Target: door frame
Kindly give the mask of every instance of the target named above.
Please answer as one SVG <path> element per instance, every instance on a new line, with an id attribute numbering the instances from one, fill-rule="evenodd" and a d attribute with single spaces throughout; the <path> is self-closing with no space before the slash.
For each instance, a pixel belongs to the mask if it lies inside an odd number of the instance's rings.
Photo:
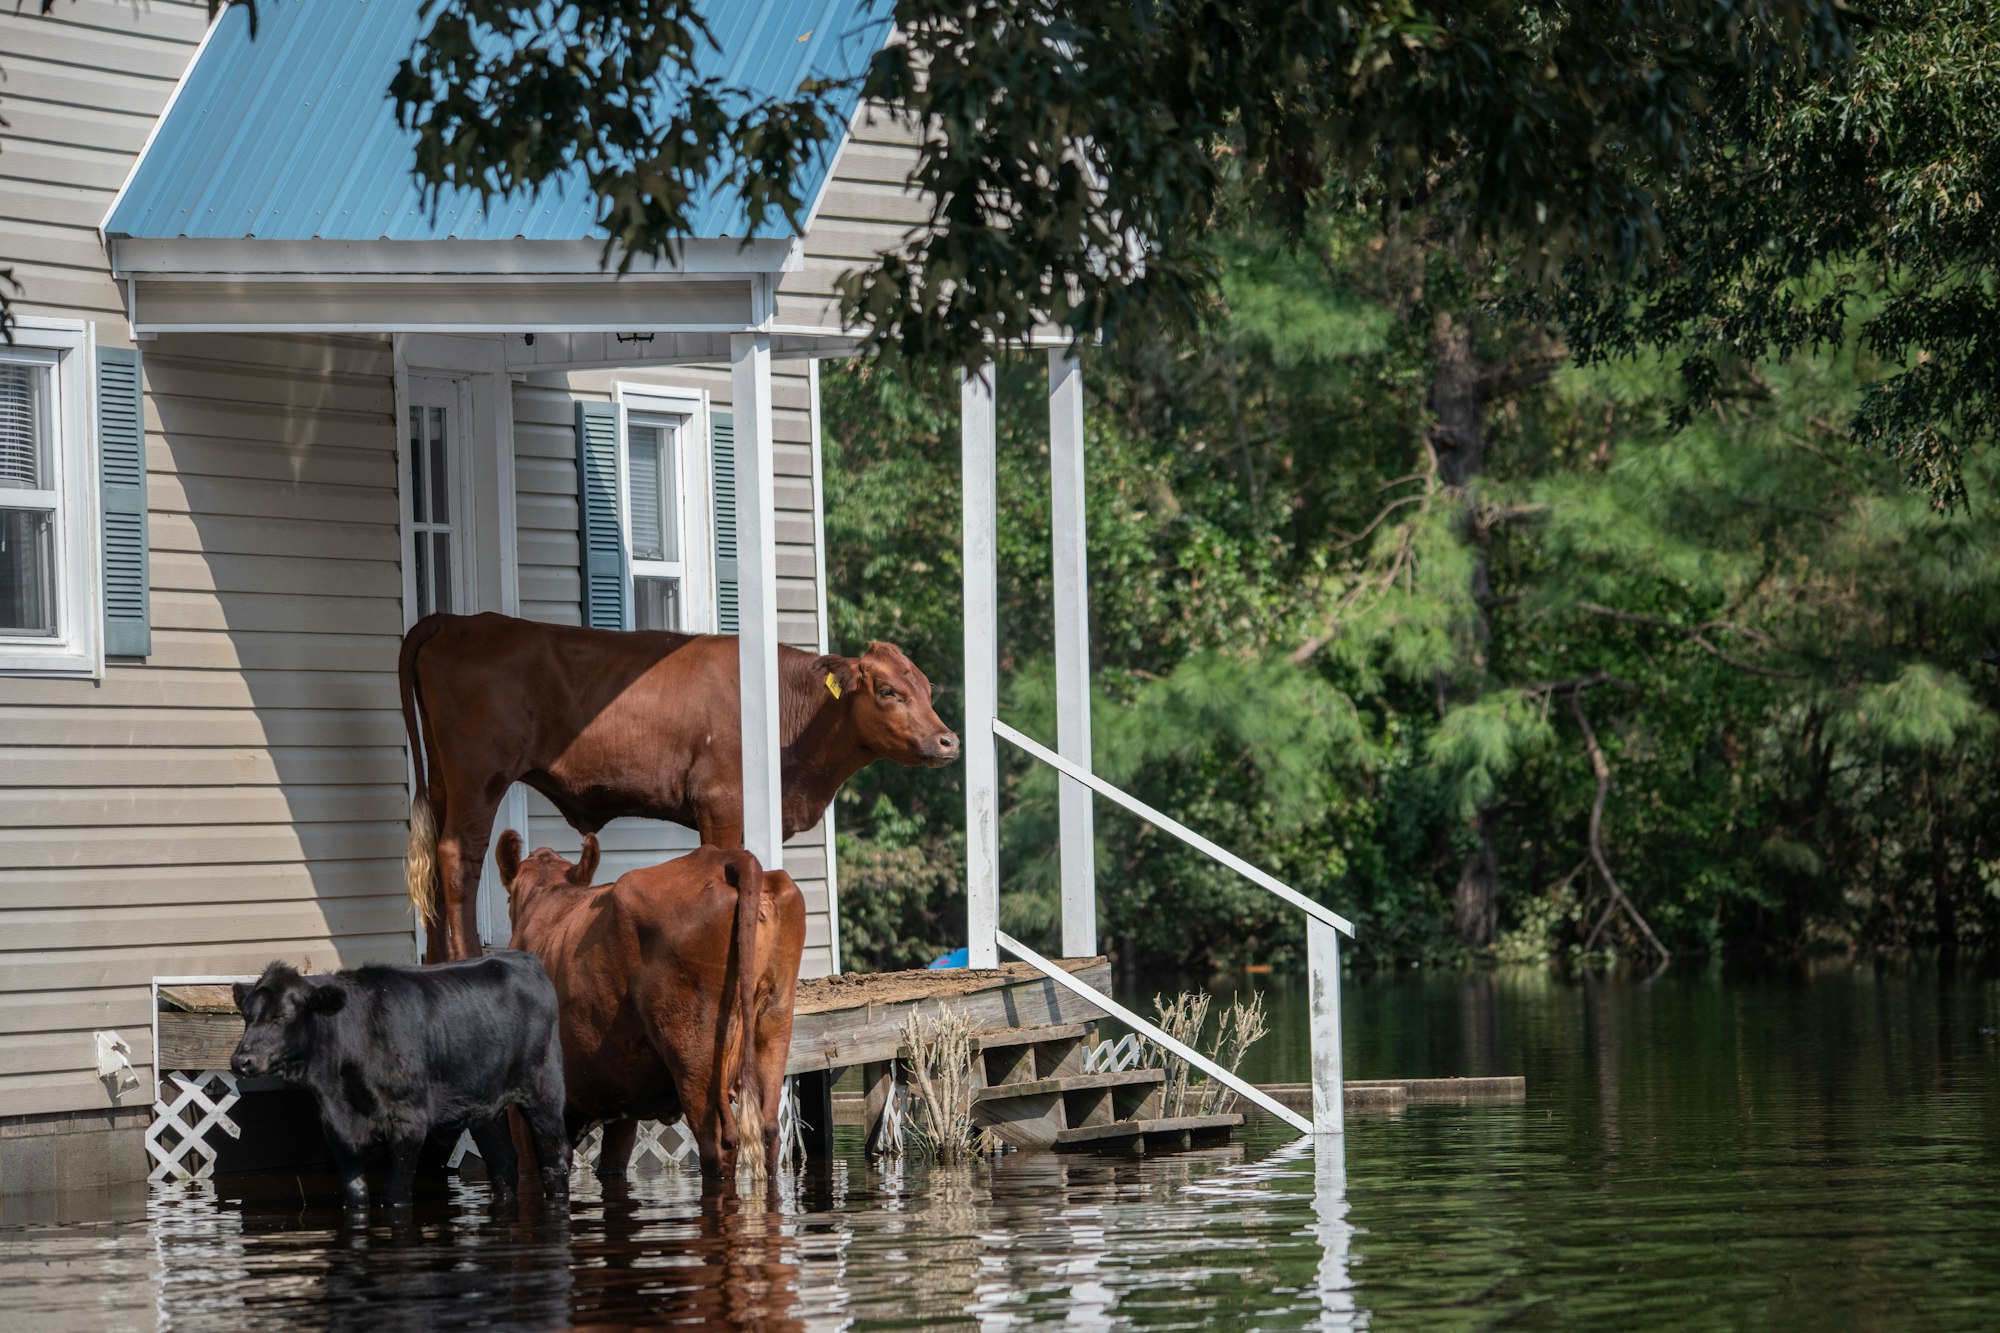
<path id="1" fill-rule="evenodd" d="M 454 502 L 460 505 L 458 586 L 463 596 L 462 613 L 492 610 L 515 617 L 520 613 L 515 456 L 511 375 L 506 368 L 506 345 L 503 337 L 478 335 L 393 334 L 396 461 L 399 508 L 399 561 L 402 567 L 404 626 L 413 624 L 416 614 L 412 511 L 408 483 L 407 430 L 412 378 L 447 380 L 457 385 L 461 421 L 451 440 Z M 489 855 L 482 866 L 478 921 L 482 940 L 504 944 L 511 933 L 507 899 Z M 526 791 L 517 785 L 509 790 L 496 817 L 496 827 L 527 828 Z M 416 956 L 421 958 L 424 942 L 423 922 L 413 922 Z M 413 796 L 415 767 L 406 753 Z"/>

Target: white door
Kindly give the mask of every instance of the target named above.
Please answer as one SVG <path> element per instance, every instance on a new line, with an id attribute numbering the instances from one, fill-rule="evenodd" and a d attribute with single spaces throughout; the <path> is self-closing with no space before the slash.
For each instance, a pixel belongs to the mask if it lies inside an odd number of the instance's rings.
<path id="1" fill-rule="evenodd" d="M 404 556 L 406 603 L 411 621 L 434 612 L 469 614 L 485 610 L 508 611 L 500 570 L 483 567 L 479 534 L 505 530 L 493 508 L 502 491 L 493 482 L 502 481 L 511 495 L 511 478 L 494 478 L 488 465 L 488 486 L 477 486 L 475 474 L 483 461 L 473 454 L 472 396 L 478 386 L 473 378 L 412 374 L 406 377 L 400 460 L 402 491 L 406 498 Z M 503 948 L 512 934 L 505 893 L 488 851 L 483 860 L 478 912 L 482 942 Z M 516 787 L 502 804 L 495 827 L 525 825 L 525 789 Z M 493 394 L 495 410 L 505 409 L 504 378 Z"/>

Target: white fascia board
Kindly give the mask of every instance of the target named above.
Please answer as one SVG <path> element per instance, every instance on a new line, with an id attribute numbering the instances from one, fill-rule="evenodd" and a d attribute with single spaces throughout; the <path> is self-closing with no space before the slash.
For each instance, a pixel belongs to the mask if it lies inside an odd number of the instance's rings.
<path id="1" fill-rule="evenodd" d="M 371 279 L 444 276 L 541 278 L 598 276 L 617 278 L 615 263 L 606 269 L 603 242 L 593 240 L 291 241 L 237 239 L 109 237 L 106 243 L 115 277 L 193 275 L 256 279 L 365 277 Z M 799 238 L 724 239 L 683 240 L 677 259 L 635 258 L 625 277 L 743 276 L 802 271 L 805 249 Z"/>

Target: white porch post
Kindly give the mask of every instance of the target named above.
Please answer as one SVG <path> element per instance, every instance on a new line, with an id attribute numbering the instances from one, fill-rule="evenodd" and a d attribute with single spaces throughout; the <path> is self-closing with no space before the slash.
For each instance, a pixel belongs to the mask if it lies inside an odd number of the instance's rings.
<path id="1" fill-rule="evenodd" d="M 739 667 L 745 846 L 767 870 L 781 868 L 783 843 L 777 672 L 778 649 L 770 340 L 766 332 L 731 335 L 732 407 L 734 413 L 739 575 Z"/>
<path id="2" fill-rule="evenodd" d="M 967 833 L 968 967 L 997 968 L 999 864 L 997 747 L 993 727 L 997 714 L 997 434 L 994 397 L 995 369 L 989 361 L 975 374 L 962 374 L 962 449 L 965 713 L 962 730 L 966 771 Z"/>
<path id="3" fill-rule="evenodd" d="M 1055 677 L 1058 753 L 1080 768 L 1091 772 L 1090 668 L 1082 374 L 1079 359 L 1065 348 L 1048 352 L 1052 509 Z M 1089 958 L 1097 953 L 1092 792 L 1085 785 L 1065 776 L 1058 778 L 1063 955 Z"/>
<path id="4" fill-rule="evenodd" d="M 1309 987 L 1309 1036 L 1313 1099 L 1313 1131 L 1315 1135 L 1342 1135 L 1344 1131 L 1343 1072 L 1338 931 L 1335 927 L 1311 916 L 1307 918 Z"/>

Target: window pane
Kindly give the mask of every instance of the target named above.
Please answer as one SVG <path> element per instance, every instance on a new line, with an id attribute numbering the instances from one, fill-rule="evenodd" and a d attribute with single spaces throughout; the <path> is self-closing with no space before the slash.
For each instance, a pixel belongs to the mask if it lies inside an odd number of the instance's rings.
<path id="1" fill-rule="evenodd" d="M 430 473 L 430 521 L 441 524 L 450 523 L 448 494 L 450 489 L 446 463 L 446 410 L 441 407 L 429 407 L 428 428 L 431 466 Z"/>
<path id="2" fill-rule="evenodd" d="M 54 637 L 57 631 L 55 615 L 55 580 L 52 513 L 42 510 L 0 509 L 0 635 Z"/>
<path id="3" fill-rule="evenodd" d="M 659 561 L 667 559 L 664 545 L 662 487 L 664 431 L 660 427 L 634 424 L 628 431 L 630 466 L 630 499 L 632 534 L 632 554 L 635 559 Z"/>
<path id="4" fill-rule="evenodd" d="M 53 489 L 48 473 L 46 440 L 47 426 L 47 370 L 38 366 L 0 363 L 0 488 L 27 489 Z"/>
<path id="5" fill-rule="evenodd" d="M 430 580 L 431 576 L 428 555 L 429 542 L 426 534 L 418 533 L 413 536 L 414 560 L 414 580 L 416 599 L 416 613 L 419 618 L 429 614 L 436 609 L 433 603 Z"/>
<path id="6" fill-rule="evenodd" d="M 660 442 L 659 494 L 661 559 L 675 563 L 682 559 L 679 537 L 679 514 L 676 482 L 677 470 L 676 458 L 681 432 L 674 426 L 662 426 L 658 431 Z"/>
<path id="7" fill-rule="evenodd" d="M 678 631 L 682 629 L 679 580 L 671 578 L 642 577 L 634 580 L 634 625 L 637 629 Z"/>
<path id="8" fill-rule="evenodd" d="M 451 549 L 451 536 L 448 532 L 430 533 L 428 539 L 432 544 L 435 609 L 448 613 L 456 610 L 453 579 Z"/>
<path id="9" fill-rule="evenodd" d="M 429 522 L 425 475 L 427 467 L 427 455 L 423 429 L 423 407 L 412 405 L 409 410 L 409 433 L 407 450 L 411 473 L 410 482 L 411 510 L 414 521 Z M 423 602 L 422 580 L 419 576 L 419 601 Z"/>

